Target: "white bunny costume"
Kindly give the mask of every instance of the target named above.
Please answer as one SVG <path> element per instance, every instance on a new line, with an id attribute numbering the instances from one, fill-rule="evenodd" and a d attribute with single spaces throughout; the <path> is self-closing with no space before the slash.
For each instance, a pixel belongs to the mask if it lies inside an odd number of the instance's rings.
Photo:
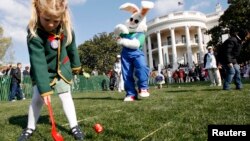
<path id="1" fill-rule="evenodd" d="M 126 93 L 126 97 L 123 101 L 133 101 L 138 98 L 138 94 L 135 86 L 134 73 L 138 80 L 137 84 L 139 91 L 139 95 L 142 97 L 149 97 L 148 89 L 148 85 L 149 69 L 147 66 L 142 48 L 143 48 L 145 40 L 145 32 L 147 31 L 146 20 L 145 16 L 149 9 L 153 8 L 154 3 L 149 1 L 141 1 L 142 7 L 140 10 L 135 4 L 130 3 L 126 3 L 120 6 L 120 10 L 124 10 L 132 13 L 132 16 L 127 20 L 125 24 L 118 24 L 115 28 L 114 33 L 118 36 L 117 43 L 123 47 L 121 54 L 122 72 L 124 80 L 125 87 Z"/>

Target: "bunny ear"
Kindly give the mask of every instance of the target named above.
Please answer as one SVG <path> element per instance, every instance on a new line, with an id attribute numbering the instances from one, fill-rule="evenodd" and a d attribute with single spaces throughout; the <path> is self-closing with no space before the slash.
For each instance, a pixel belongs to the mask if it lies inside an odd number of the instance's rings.
<path id="1" fill-rule="evenodd" d="M 150 9 L 144 8 L 142 8 L 141 11 L 141 15 L 144 16 L 146 15 L 149 10 Z"/>
<path id="2" fill-rule="evenodd" d="M 149 1 L 142 1 L 141 4 L 142 4 L 141 15 L 144 16 L 146 15 L 148 11 L 154 7 L 154 3 Z"/>
<path id="3" fill-rule="evenodd" d="M 134 4 L 130 3 L 126 3 L 120 6 L 120 10 L 124 10 L 130 12 L 130 13 L 134 13 L 139 12 L 139 8 Z"/>

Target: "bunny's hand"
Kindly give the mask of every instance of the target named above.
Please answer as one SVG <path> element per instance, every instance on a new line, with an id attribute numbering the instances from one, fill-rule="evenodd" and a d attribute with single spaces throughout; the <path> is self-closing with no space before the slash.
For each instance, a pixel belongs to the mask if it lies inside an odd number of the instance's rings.
<path id="1" fill-rule="evenodd" d="M 115 28 L 114 33 L 115 35 L 120 36 L 120 34 L 128 34 L 129 32 L 128 28 L 124 25 L 122 24 L 118 24 Z"/>

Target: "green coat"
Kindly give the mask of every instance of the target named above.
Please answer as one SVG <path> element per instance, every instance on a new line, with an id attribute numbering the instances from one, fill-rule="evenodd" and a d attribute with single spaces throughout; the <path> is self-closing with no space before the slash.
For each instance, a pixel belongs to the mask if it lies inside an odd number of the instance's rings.
<path id="1" fill-rule="evenodd" d="M 73 76 L 72 72 L 77 72 L 81 70 L 81 65 L 78 53 L 75 42 L 75 36 L 72 31 L 72 43 L 66 46 L 67 35 L 63 35 L 62 33 L 54 34 L 49 33 L 39 28 L 38 28 L 36 32 L 38 36 L 30 38 L 30 33 L 27 38 L 27 42 L 31 66 L 31 72 L 30 74 L 35 86 L 36 84 L 39 91 L 42 96 L 53 94 L 52 86 L 55 85 L 55 81 L 59 78 L 63 79 L 66 83 L 70 84 L 72 80 Z M 57 49 L 53 49 L 51 43 L 51 38 L 52 40 L 56 37 L 59 37 L 60 41 Z"/>

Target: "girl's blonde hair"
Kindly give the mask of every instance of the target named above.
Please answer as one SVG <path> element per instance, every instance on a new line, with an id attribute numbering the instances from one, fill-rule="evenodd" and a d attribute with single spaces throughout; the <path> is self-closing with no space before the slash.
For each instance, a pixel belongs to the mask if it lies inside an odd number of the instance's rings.
<path id="1" fill-rule="evenodd" d="M 72 41 L 72 25 L 71 23 L 69 9 L 67 4 L 67 0 L 32 0 L 32 11 L 31 16 L 28 27 L 30 31 L 31 35 L 31 37 L 35 37 L 37 36 L 36 31 L 38 27 L 38 25 L 39 13 L 44 13 L 55 17 L 59 17 L 62 16 L 62 19 L 61 26 L 64 30 L 64 32 L 66 32 L 67 37 L 67 41 L 66 43 L 67 45 L 71 43 Z"/>

